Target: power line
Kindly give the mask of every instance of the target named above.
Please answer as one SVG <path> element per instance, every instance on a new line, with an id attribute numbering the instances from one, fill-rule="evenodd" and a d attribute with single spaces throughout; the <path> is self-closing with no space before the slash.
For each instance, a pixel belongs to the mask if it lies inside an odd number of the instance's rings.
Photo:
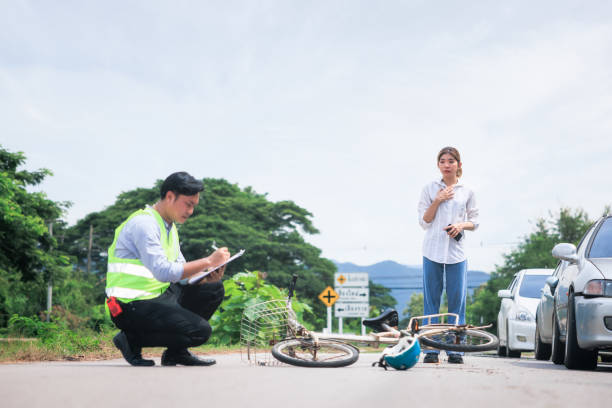
<path id="1" fill-rule="evenodd" d="M 384 287 L 389 289 L 406 290 L 410 290 L 423 289 L 423 286 L 387 286 L 383 285 Z M 478 285 L 468 285 L 467 288 L 469 288 L 474 289 L 479 287 L 483 284 L 482 283 Z"/>

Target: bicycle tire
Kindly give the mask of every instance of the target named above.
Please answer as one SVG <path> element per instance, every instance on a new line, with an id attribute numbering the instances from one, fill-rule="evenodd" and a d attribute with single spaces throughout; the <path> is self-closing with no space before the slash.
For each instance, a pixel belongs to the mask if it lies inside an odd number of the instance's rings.
<path id="1" fill-rule="evenodd" d="M 283 340 L 275 344 L 272 348 L 271 353 L 279 361 L 292 365 L 304 367 L 342 367 L 350 365 L 356 362 L 359 356 L 359 350 L 355 347 L 349 344 L 330 340 L 319 340 L 318 344 L 316 347 L 311 339 L 302 339 L 297 338 Z"/>
<path id="2" fill-rule="evenodd" d="M 461 352 L 482 352 L 496 349 L 499 343 L 499 339 L 494 335 L 483 330 L 473 329 L 467 329 L 447 328 L 445 329 L 438 329 L 426 330 L 420 333 L 418 337 L 420 343 L 426 346 L 442 350 Z M 459 343 L 457 340 L 457 335 L 463 336 L 463 342 Z M 451 341 L 446 340 L 451 336 Z"/>

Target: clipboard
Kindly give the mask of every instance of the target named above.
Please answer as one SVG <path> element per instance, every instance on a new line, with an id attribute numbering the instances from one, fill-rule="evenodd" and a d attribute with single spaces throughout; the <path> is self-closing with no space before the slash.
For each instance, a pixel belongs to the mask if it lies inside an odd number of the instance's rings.
<path id="1" fill-rule="evenodd" d="M 245 249 L 241 249 L 238 253 L 235 254 L 223 263 L 213 268 L 198 273 L 189 278 L 188 282 L 191 286 L 191 284 L 195 284 L 199 282 L 211 273 L 228 264 L 241 256 L 245 253 Z"/>

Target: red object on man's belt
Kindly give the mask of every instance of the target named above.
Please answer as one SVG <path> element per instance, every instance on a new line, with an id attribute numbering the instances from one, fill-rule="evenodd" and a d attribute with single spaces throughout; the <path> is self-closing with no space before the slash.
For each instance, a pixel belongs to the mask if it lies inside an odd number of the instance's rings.
<path id="1" fill-rule="evenodd" d="M 122 313 L 122 311 L 121 307 L 117 301 L 115 297 L 111 297 L 106 300 L 106 302 L 109 308 L 110 313 L 112 317 L 116 317 Z"/>

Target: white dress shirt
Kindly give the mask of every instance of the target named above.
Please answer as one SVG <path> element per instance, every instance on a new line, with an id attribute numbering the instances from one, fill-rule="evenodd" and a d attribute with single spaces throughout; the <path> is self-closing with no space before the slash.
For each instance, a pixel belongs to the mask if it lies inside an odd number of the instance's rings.
<path id="1" fill-rule="evenodd" d="M 428 223 L 423 220 L 423 215 L 433 202 L 439 191 L 447 187 L 441 179 L 428 184 L 423 188 L 418 207 L 418 219 L 421 226 L 426 232 L 423 244 L 423 256 L 435 262 L 447 264 L 455 264 L 465 260 L 464 245 L 466 237 L 466 230 L 462 231 L 463 237 L 458 241 L 448 235 L 444 228 L 451 224 L 468 221 L 473 222 L 475 229 L 478 228 L 478 212 L 474 192 L 459 181 L 454 187 L 454 197 L 450 200 L 442 202 L 439 206 L 432 222 Z"/>

